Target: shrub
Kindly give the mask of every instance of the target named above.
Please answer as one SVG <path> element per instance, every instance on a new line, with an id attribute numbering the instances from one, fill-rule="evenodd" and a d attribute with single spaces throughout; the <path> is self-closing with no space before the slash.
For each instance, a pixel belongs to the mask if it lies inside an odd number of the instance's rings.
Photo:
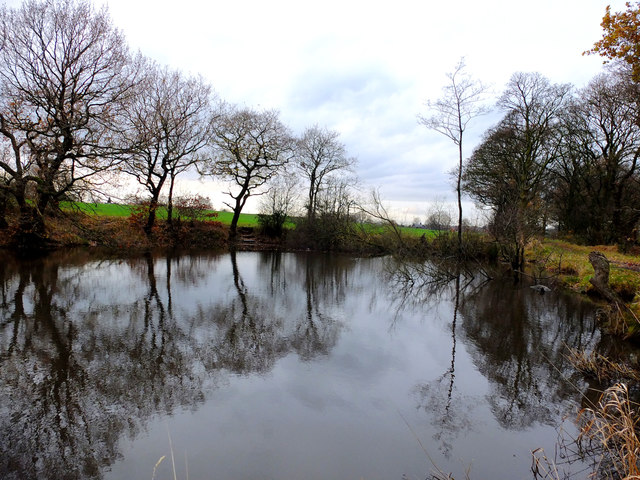
<path id="1" fill-rule="evenodd" d="M 270 214 L 258 214 L 258 223 L 263 234 L 274 238 L 278 238 L 282 236 L 284 232 L 284 225 L 287 220 L 287 216 L 284 212 L 276 211 Z"/>
<path id="2" fill-rule="evenodd" d="M 127 200 L 130 205 L 130 212 L 129 221 L 132 226 L 136 227 L 143 228 L 147 221 L 151 206 L 150 199 L 136 196 L 127 198 Z"/>
<path id="3" fill-rule="evenodd" d="M 328 251 L 351 251 L 353 246 L 349 242 L 352 232 L 353 223 L 348 217 L 331 214 L 320 214 L 311 221 L 305 218 L 299 220 L 296 224 L 296 229 L 290 237 L 292 242 L 295 247 L 300 247 L 309 248 L 313 250 Z"/>
<path id="4" fill-rule="evenodd" d="M 209 220 L 217 217 L 218 213 L 211 212 L 212 206 L 209 198 L 197 194 L 193 196 L 184 196 L 176 197 L 173 202 L 173 207 L 177 218 L 191 222 L 198 221 Z"/>

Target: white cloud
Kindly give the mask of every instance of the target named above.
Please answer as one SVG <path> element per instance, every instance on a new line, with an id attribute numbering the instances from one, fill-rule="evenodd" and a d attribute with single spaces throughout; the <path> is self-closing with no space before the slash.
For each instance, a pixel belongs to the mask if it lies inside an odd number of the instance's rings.
<path id="1" fill-rule="evenodd" d="M 424 102 L 429 98 L 437 98 L 449 72 L 460 57 L 465 55 L 469 73 L 500 90 L 515 71 L 538 71 L 555 82 L 571 82 L 581 87 L 600 69 L 601 59 L 581 56 L 601 35 L 600 23 L 607 2 L 596 0 L 542 0 L 536 3 L 508 0 L 442 2 L 335 0 L 320 2 L 238 0 L 234 2 L 184 0 L 180 2 L 141 0 L 108 0 L 114 23 L 124 31 L 132 47 L 159 61 L 191 73 L 203 74 L 224 100 L 251 106 L 280 109 L 282 118 L 296 133 L 315 123 L 339 131 L 351 155 L 359 159 L 359 175 L 367 186 L 381 186 L 389 201 L 416 205 L 414 210 L 436 196 L 454 198 L 447 173 L 456 165 L 456 149 L 445 139 L 417 124 L 416 114 L 425 113 Z M 496 116 L 481 119 L 467 138 L 466 154 L 470 154 L 474 145 Z M 624 10 L 624 0 L 610 1 L 613 10 Z"/>

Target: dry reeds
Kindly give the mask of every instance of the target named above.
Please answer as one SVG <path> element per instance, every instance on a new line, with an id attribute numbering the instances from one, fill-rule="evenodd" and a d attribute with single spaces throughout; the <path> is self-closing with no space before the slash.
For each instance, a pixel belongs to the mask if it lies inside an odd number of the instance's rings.
<path id="1" fill-rule="evenodd" d="M 640 405 L 630 400 L 627 385 L 621 381 L 640 382 L 640 372 L 631 366 L 613 361 L 595 352 L 588 353 L 567 347 L 568 353 L 566 357 L 576 369 L 597 379 L 600 383 L 609 384 L 616 383 L 604 391 L 596 404 L 588 402 L 592 407 L 581 409 L 576 420 L 579 427 L 578 437 L 574 439 L 566 437 L 566 432 L 561 433 L 557 446 L 564 463 L 571 464 L 577 461 L 583 462 L 585 470 L 577 474 L 559 467 L 554 458 L 549 458 L 541 448 L 532 451 L 532 471 L 535 479 L 546 480 L 559 480 L 563 478 L 581 478 L 583 473 L 591 472 L 586 478 L 640 480 L 640 434 L 638 427 Z"/>
<path id="2" fill-rule="evenodd" d="M 556 463 L 555 460 L 548 458 L 543 448 L 537 448 L 531 452 L 532 456 L 532 465 L 531 469 L 533 474 L 534 479 L 547 480 L 559 480 L 561 476 Z"/>
<path id="3" fill-rule="evenodd" d="M 623 383 L 618 383 L 604 391 L 595 407 L 582 409 L 579 414 L 578 419 L 582 424 L 578 440 L 589 451 L 599 457 L 597 472 L 604 478 L 619 478 L 625 480 L 640 479 L 640 439 L 638 435 L 638 416 L 637 405 L 629 400 L 628 387 Z"/>
<path id="4" fill-rule="evenodd" d="M 566 357 L 573 366 L 582 373 L 593 376 L 601 383 L 612 381 L 629 380 L 640 381 L 640 372 L 636 369 L 626 364 L 615 362 L 596 352 L 588 353 L 567 347 L 568 353 Z"/>
<path id="5" fill-rule="evenodd" d="M 640 320 L 631 307 L 622 303 L 614 303 L 598 308 L 597 317 L 604 325 L 609 333 L 627 338 L 638 335 L 638 330 L 640 326 Z"/>

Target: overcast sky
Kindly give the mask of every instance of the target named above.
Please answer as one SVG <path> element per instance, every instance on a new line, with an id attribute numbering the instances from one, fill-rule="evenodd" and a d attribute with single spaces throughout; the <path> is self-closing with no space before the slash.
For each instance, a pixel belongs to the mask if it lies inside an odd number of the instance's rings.
<path id="1" fill-rule="evenodd" d="M 267 0 L 230 0 L 224 1 L 106 0 L 114 24 L 124 32 L 131 47 L 160 62 L 188 73 L 202 75 L 224 100 L 251 107 L 279 109 L 282 119 L 296 134 L 315 124 L 338 131 L 350 154 L 359 160 L 357 172 L 365 188 L 375 186 L 381 189 L 382 196 L 407 217 L 423 216 L 428 202 L 438 198 L 455 199 L 447 172 L 456 166 L 457 152 L 451 141 L 417 123 L 417 114 L 428 114 L 423 103 L 440 96 L 447 74 L 464 55 L 469 73 L 494 88 L 493 104 L 511 75 L 518 71 L 538 71 L 554 82 L 569 82 L 580 88 L 602 69 L 602 60 L 596 56 L 581 56 L 602 34 L 600 23 L 608 3 L 614 11 L 624 10 L 624 0 L 541 0 L 537 2 L 513 0 L 464 0 L 460 1 L 398 0 L 391 2 L 340 0 L 311 1 Z M 497 114 L 476 121 L 466 140 L 465 156 L 470 155 L 482 132 L 498 119 Z M 201 188 L 220 207 L 219 196 L 211 186 Z"/>

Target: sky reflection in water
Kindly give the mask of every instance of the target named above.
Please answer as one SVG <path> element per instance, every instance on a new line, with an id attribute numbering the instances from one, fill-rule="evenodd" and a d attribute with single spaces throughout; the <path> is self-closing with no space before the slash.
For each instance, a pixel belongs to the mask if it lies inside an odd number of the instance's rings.
<path id="1" fill-rule="evenodd" d="M 433 283 L 433 273 L 396 265 L 389 259 L 357 259 L 339 256 L 261 253 L 111 258 L 77 250 L 23 263 L 13 258 L 0 259 L 2 284 L 0 312 L 0 477 L 149 479 L 160 456 L 167 455 L 156 471 L 156 479 L 172 477 L 168 433 L 172 441 L 179 478 L 186 478 L 185 462 L 191 479 L 293 478 L 424 478 L 433 468 L 417 440 L 417 435 L 440 469 L 458 476 L 470 465 L 472 478 L 530 478 L 531 450 L 541 446 L 552 453 L 562 417 L 580 408 L 580 393 L 566 383 L 568 379 L 584 393 L 590 385 L 570 368 L 563 356 L 565 345 L 603 349 L 590 304 L 553 293 L 543 296 L 508 283 L 459 280 Z"/>

